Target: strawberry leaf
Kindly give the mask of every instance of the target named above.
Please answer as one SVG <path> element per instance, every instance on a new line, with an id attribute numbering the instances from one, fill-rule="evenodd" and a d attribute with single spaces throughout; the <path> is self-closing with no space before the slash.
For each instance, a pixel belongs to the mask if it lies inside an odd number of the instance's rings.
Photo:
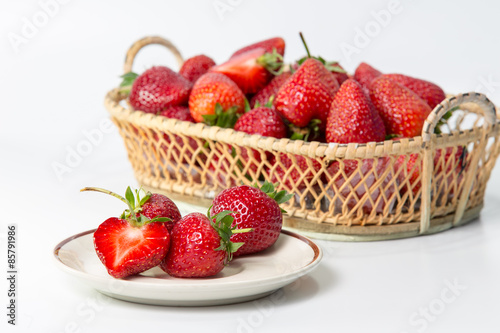
<path id="1" fill-rule="evenodd" d="M 266 104 L 264 106 L 268 108 L 272 108 L 273 106 L 274 101 L 275 97 L 274 95 L 271 95 L 268 100 Z"/>
<path id="2" fill-rule="evenodd" d="M 214 111 L 214 114 L 208 115 L 203 115 L 204 122 L 211 126 L 217 126 L 223 128 L 233 128 L 240 115 L 237 113 L 238 107 L 234 106 L 230 108 L 225 111 L 219 103 L 216 103 Z"/>
<path id="3" fill-rule="evenodd" d="M 459 109 L 458 105 L 457 107 L 455 107 L 446 112 L 439 120 L 435 128 L 434 134 L 441 134 L 442 132 L 441 127 L 445 125 L 447 121 L 453 115 L 453 111 L 454 112 Z"/>
<path id="4" fill-rule="evenodd" d="M 259 65 L 263 66 L 268 71 L 274 75 L 278 75 L 282 73 L 284 69 L 283 62 L 283 56 L 277 52 L 276 48 L 273 48 L 273 52 L 271 53 L 266 53 L 259 57 L 256 61 Z"/>
<path id="5" fill-rule="evenodd" d="M 129 72 L 121 76 L 119 76 L 123 79 L 119 86 L 121 87 L 120 91 L 128 94 L 135 80 L 139 75 L 133 72 Z"/>
<path id="6" fill-rule="evenodd" d="M 267 181 L 265 181 L 260 188 L 258 184 L 253 185 L 255 188 L 259 189 L 265 193 L 270 197 L 275 200 L 278 204 L 279 205 L 288 201 L 294 196 L 293 194 L 289 194 L 284 190 L 278 192 L 274 189 L 279 186 L 279 183 L 273 184 Z M 281 208 L 282 212 L 286 213 L 286 211 L 282 209 Z"/>
<path id="7" fill-rule="evenodd" d="M 245 113 L 250 111 L 251 109 L 251 107 L 249 103 L 247 98 L 244 99 L 245 106 L 244 111 L 245 109 Z"/>

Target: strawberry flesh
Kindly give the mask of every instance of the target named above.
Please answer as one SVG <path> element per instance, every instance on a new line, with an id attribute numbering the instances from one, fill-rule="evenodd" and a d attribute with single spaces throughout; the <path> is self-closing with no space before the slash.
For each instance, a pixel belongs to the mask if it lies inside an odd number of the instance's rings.
<path id="1" fill-rule="evenodd" d="M 162 223 L 155 222 L 146 224 L 141 227 L 133 227 L 126 219 L 113 218 L 109 218 L 101 224 L 94 233 L 94 247 L 99 258 L 107 269 L 109 274 L 116 278 L 122 278 L 143 272 L 156 266 L 162 261 L 169 249 L 170 239 L 169 233 L 166 226 Z"/>

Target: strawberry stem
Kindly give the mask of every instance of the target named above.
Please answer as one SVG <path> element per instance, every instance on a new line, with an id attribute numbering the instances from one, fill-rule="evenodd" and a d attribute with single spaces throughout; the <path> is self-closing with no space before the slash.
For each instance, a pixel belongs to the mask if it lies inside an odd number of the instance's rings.
<path id="1" fill-rule="evenodd" d="M 302 33 L 303 32 L 299 32 L 299 35 L 306 50 L 308 58 L 311 58 L 310 52 L 304 37 Z"/>
<path id="2" fill-rule="evenodd" d="M 133 226 L 139 228 L 149 223 L 160 222 L 167 222 L 171 219 L 164 217 L 157 217 L 150 219 L 140 213 L 142 209 L 142 205 L 148 201 L 151 196 L 150 191 L 143 196 L 141 196 L 141 192 L 144 193 L 143 189 L 135 190 L 135 195 L 129 185 L 126 191 L 125 198 L 111 191 L 105 189 L 94 187 L 86 187 L 80 190 L 80 192 L 89 191 L 94 191 L 104 193 L 115 197 L 119 199 L 127 205 L 128 209 L 123 212 L 120 218 L 125 219 Z"/>

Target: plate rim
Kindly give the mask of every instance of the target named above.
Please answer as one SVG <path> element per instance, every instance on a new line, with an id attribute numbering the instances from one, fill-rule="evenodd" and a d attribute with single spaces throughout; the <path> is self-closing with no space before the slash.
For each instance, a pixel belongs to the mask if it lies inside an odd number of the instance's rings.
<path id="1" fill-rule="evenodd" d="M 260 279 L 255 279 L 251 281 L 252 283 L 267 282 L 271 283 L 278 279 L 283 282 L 296 280 L 306 274 L 318 265 L 322 259 L 323 253 L 320 247 L 310 239 L 305 236 L 299 234 L 288 230 L 282 229 L 280 233 L 297 239 L 303 242 L 313 250 L 313 258 L 306 264 L 298 269 L 285 274 L 272 277 L 267 277 Z M 97 228 L 78 233 L 67 238 L 59 242 L 53 249 L 53 258 L 61 268 L 70 274 L 78 276 L 85 279 L 95 279 L 99 280 L 109 278 L 103 276 L 93 275 L 71 267 L 64 263 L 59 256 L 59 251 L 67 244 L 77 239 L 94 233 Z M 188 279 L 201 282 L 195 286 L 199 287 L 219 287 L 223 288 L 228 286 L 235 285 L 245 288 L 244 284 L 240 281 L 230 281 L 220 284 L 215 285 L 208 283 L 201 283 L 204 281 L 211 281 L 203 278 L 196 279 Z M 159 288 L 164 288 L 169 284 L 153 284 L 148 281 L 141 281 L 122 279 L 116 279 L 127 285 L 130 284 L 137 286 L 142 285 L 149 288 L 153 286 Z M 194 284 L 177 284 L 176 288 L 187 289 L 192 288 Z"/>

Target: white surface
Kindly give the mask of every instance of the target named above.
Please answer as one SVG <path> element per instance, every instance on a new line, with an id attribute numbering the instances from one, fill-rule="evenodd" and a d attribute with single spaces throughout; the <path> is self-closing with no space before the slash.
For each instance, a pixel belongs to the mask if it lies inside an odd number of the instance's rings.
<path id="1" fill-rule="evenodd" d="M 123 211 L 122 203 L 109 197 L 78 192 L 83 186 L 99 186 L 119 192 L 136 183 L 121 140 L 116 130 L 99 129 L 100 122 L 108 117 L 102 104 L 105 93 L 118 84 L 125 52 L 132 42 L 146 35 L 157 34 L 170 38 L 187 57 L 203 52 L 220 62 L 237 48 L 254 41 L 277 35 L 283 36 L 288 44 L 286 58 L 288 62 L 304 54 L 296 32 L 303 31 L 313 52 L 339 61 L 351 72 L 362 59 L 385 72 L 401 72 L 435 81 L 449 92 L 482 91 L 500 105 L 500 82 L 498 18 L 500 3 L 496 1 L 400 1 L 401 10 L 348 60 L 338 45 L 354 45 L 358 30 L 374 24 L 373 12 L 388 8 L 389 1 L 245 1 L 239 0 L 201 1 L 68 1 L 15 53 L 8 39 L 10 33 L 21 34 L 25 19 L 31 20 L 42 10 L 38 0 L 21 1 L 5 0 L 0 5 L 0 90 L 2 113 L 0 124 L 0 201 L 2 205 L 0 266 L 4 273 L 6 225 L 13 222 L 19 225 L 18 327 L 7 326 L 4 311 L 0 312 L 1 332 L 103 332 L 170 331 L 197 332 L 202 328 L 219 328 L 219 332 L 270 332 L 301 329 L 346 332 L 497 332 L 500 307 L 500 221 L 500 169 L 496 167 L 486 191 L 485 207 L 479 221 L 441 234 L 411 239 L 371 243 L 318 242 L 326 253 L 321 265 L 306 278 L 282 290 L 277 297 L 236 305 L 200 308 L 170 308 L 138 305 L 107 298 L 59 271 L 52 262 L 52 248 L 63 238 L 95 227 L 104 219 Z M 141 54 L 135 68 L 139 71 L 153 64 L 175 65 L 174 59 L 159 47 Z M 67 157 L 71 164 L 59 180 L 53 168 L 54 161 L 65 165 Z M 0 304 L 6 304 L 7 283 L 3 272 L 0 279 Z M 230 4 L 232 10 L 219 17 L 213 5 Z M 89 148 L 87 155 L 77 159 L 68 152 L 78 148 Z M 467 289 L 450 293 L 448 285 L 456 280 Z M 87 147 L 85 133 L 96 132 L 94 143 Z M 429 307 L 434 308 L 428 317 L 414 317 Z"/>
<path id="2" fill-rule="evenodd" d="M 316 245 L 311 245 L 307 239 L 302 240 L 297 234 L 287 232 L 281 234 L 273 246 L 257 254 L 236 258 L 218 274 L 209 278 L 188 279 L 176 278 L 170 276 L 157 267 L 137 275 L 122 279 L 114 279 L 107 272 L 104 266 L 96 255 L 93 242 L 93 231 L 82 234 L 76 235 L 63 241 L 57 248 L 57 253 L 54 258 L 57 266 L 63 271 L 71 275 L 82 282 L 109 296 L 119 299 L 143 304 L 177 306 L 202 306 L 231 304 L 258 299 L 268 295 L 282 287 L 294 282 L 317 267 L 321 260 L 322 256 L 320 248 L 315 254 Z"/>

